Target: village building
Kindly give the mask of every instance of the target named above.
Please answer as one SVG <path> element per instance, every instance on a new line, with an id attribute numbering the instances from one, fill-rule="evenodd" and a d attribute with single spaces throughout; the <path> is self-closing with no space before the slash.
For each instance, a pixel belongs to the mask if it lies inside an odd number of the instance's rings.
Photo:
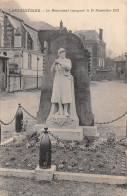
<path id="1" fill-rule="evenodd" d="M 125 73 L 126 63 L 126 59 L 124 55 L 123 54 L 118 56 L 114 59 L 113 71 L 114 73 L 114 78 L 119 80 L 123 80 L 125 77 Z"/>
<path id="2" fill-rule="evenodd" d="M 91 67 L 92 75 L 92 79 L 100 79 L 97 77 L 101 77 L 100 74 L 98 76 L 98 70 L 100 73 L 102 69 L 103 70 L 102 73 L 104 74 L 105 65 L 106 49 L 106 44 L 103 39 L 103 29 L 99 29 L 99 35 L 96 30 L 85 30 L 75 31 L 74 33 L 79 36 L 83 43 L 85 48 L 90 52 L 91 58 Z"/>
<path id="3" fill-rule="evenodd" d="M 8 82 L 8 77 L 7 77 L 9 74 L 9 68 L 8 63 L 9 57 L 6 56 L 0 53 L 0 92 L 4 92 L 8 90 L 8 84 L 7 86 Z"/>
<path id="4" fill-rule="evenodd" d="M 1 53 L 10 57 L 9 62 L 9 75 L 6 77 L 9 77 L 10 84 L 8 84 L 9 86 L 9 91 L 21 90 L 26 89 L 40 87 L 42 83 L 43 65 L 43 54 L 41 50 L 39 41 L 38 36 L 38 30 L 34 29 L 34 26 L 31 25 L 26 23 L 22 19 L 18 18 L 15 16 L 3 11 L 0 11 L 0 49 Z"/>

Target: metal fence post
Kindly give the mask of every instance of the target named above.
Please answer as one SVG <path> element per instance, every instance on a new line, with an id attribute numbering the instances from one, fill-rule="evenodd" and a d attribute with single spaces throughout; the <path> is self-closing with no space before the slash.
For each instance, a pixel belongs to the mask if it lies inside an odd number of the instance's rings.
<path id="1" fill-rule="evenodd" d="M 23 114 L 21 106 L 21 105 L 20 103 L 16 113 L 15 126 L 15 131 L 17 132 L 21 132 L 22 131 L 23 121 Z"/>
<path id="2" fill-rule="evenodd" d="M 44 169 L 49 168 L 51 168 L 51 142 L 50 138 L 48 134 L 48 128 L 44 128 L 45 132 L 44 130 L 44 135 L 42 137 L 40 144 L 39 160 L 39 167 Z"/>

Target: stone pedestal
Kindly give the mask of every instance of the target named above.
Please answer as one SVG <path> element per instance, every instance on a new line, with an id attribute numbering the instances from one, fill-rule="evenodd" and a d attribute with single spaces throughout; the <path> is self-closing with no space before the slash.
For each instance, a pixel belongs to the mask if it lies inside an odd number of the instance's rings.
<path id="1" fill-rule="evenodd" d="M 78 129 L 59 129 L 61 128 L 58 129 L 54 128 L 50 128 L 49 131 L 59 138 L 63 140 L 71 140 L 82 141 L 83 137 L 84 139 L 83 133 L 83 129 L 80 127 L 76 128 Z"/>
<path id="2" fill-rule="evenodd" d="M 55 128 L 62 129 L 60 128 L 65 129 L 75 129 L 79 126 L 79 122 L 78 118 L 76 119 L 72 118 L 71 116 L 67 117 L 58 115 L 50 115 L 47 120 L 46 122 L 46 126 L 49 128 Z"/>
<path id="3" fill-rule="evenodd" d="M 43 181 L 41 180 L 46 181 L 52 181 L 53 179 L 53 175 L 55 170 L 56 172 L 56 166 L 54 165 L 52 165 L 51 168 L 47 169 L 43 169 L 39 168 L 39 166 L 35 169 L 35 173 L 36 179 L 39 181 Z"/>
<path id="4" fill-rule="evenodd" d="M 49 131 L 59 138 L 65 140 L 73 140 L 82 141 L 85 136 L 88 136 L 99 137 L 99 133 L 97 131 L 97 127 L 95 126 L 79 126 L 75 129 L 71 129 L 65 128 L 67 129 L 59 128 L 49 128 L 48 131 Z M 46 127 L 46 125 L 44 124 L 36 124 L 35 126 L 39 131 L 40 133 L 44 131 L 44 127 Z"/>
<path id="5" fill-rule="evenodd" d="M 82 127 L 83 129 L 83 135 L 86 136 L 90 136 L 99 137 L 99 133 L 97 131 L 97 127 L 95 126 L 86 126 Z"/>

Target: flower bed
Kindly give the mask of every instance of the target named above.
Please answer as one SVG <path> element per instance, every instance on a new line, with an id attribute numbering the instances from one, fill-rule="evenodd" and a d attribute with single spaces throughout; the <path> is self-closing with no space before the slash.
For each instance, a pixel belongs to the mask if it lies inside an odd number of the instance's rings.
<path id="1" fill-rule="evenodd" d="M 122 172 L 122 160 L 125 155 L 125 146 L 119 144 L 119 142 L 115 142 L 104 140 L 101 137 L 97 142 L 92 139 L 86 138 L 81 142 L 73 141 L 68 141 L 58 142 L 52 138 L 52 165 L 56 164 L 57 171 L 67 171 L 71 172 L 100 174 L 115 175 L 126 175 L 126 171 Z M 13 168 L 22 169 L 35 169 L 39 162 L 39 146 L 40 142 L 39 141 L 41 137 L 36 131 L 35 133 L 28 135 L 23 139 L 15 141 L 12 143 L 5 146 L 0 146 L 0 152 L 1 156 L 0 163 L 1 167 Z"/>

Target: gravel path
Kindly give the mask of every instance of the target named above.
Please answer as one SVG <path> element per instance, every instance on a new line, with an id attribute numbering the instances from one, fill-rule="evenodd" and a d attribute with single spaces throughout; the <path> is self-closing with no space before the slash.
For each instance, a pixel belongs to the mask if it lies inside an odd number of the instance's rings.
<path id="1" fill-rule="evenodd" d="M 127 186 L 119 186 L 104 184 L 81 183 L 64 181 L 59 182 L 55 181 L 47 183 L 48 182 L 37 182 L 33 180 L 13 178 L 0 178 L 0 196 L 127 196 Z"/>

